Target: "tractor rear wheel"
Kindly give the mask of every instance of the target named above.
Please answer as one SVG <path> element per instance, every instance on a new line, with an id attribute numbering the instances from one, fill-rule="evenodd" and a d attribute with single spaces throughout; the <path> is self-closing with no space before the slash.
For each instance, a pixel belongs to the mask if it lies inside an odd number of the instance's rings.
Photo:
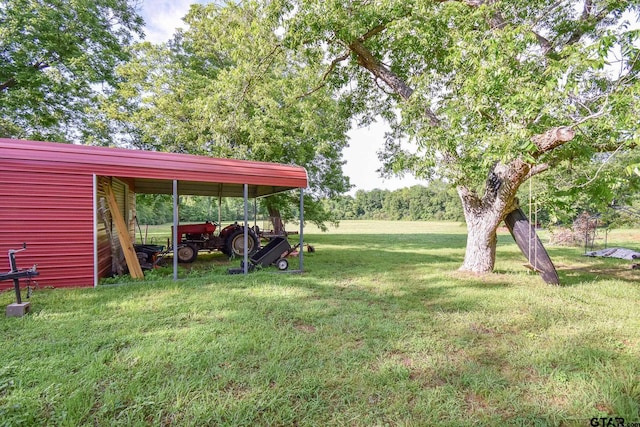
<path id="1" fill-rule="evenodd" d="M 198 253 L 198 249 L 194 245 L 190 244 L 186 244 L 178 247 L 178 261 L 182 263 L 192 263 L 197 257 Z"/>
<path id="2" fill-rule="evenodd" d="M 244 255 L 244 229 L 239 229 L 230 234 L 225 243 L 225 253 L 229 255 L 242 256 Z M 249 256 L 256 252 L 258 250 L 259 244 L 257 236 L 249 229 L 248 236 L 248 252 Z"/>

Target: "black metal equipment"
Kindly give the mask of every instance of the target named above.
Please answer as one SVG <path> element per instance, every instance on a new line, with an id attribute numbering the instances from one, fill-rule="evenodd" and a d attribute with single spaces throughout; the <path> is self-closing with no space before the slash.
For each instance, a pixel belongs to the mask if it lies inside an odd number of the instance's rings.
<path id="1" fill-rule="evenodd" d="M 165 247 L 160 245 L 142 244 L 133 244 L 139 262 L 143 270 L 151 270 L 155 268 L 160 262 L 168 252 L 165 251 Z"/>
<path id="2" fill-rule="evenodd" d="M 298 247 L 298 244 L 293 248 L 285 237 L 273 237 L 267 245 L 248 258 L 250 262 L 248 270 L 253 270 L 258 265 L 265 267 L 272 265 L 276 265 L 277 268 L 282 271 L 288 269 L 288 261 L 286 258 L 290 253 Z M 231 274 L 239 274 L 243 272 L 242 264 L 240 269 L 236 268 L 227 270 Z"/>
<path id="3" fill-rule="evenodd" d="M 8 253 L 10 267 L 10 271 L 7 273 L 0 273 L 0 281 L 13 280 L 17 304 L 22 304 L 22 299 L 21 297 L 19 280 L 22 278 L 29 278 L 39 275 L 37 271 L 37 264 L 30 269 L 26 270 L 19 270 L 16 265 L 15 254 L 22 251 L 26 250 L 26 243 L 23 243 L 23 248 L 18 250 L 10 249 Z"/>
<path id="4" fill-rule="evenodd" d="M 282 255 L 285 253 L 290 254 L 291 246 L 285 237 L 275 237 L 265 246 L 249 258 L 254 265 L 260 265 L 264 267 L 274 264 L 278 267 L 279 270 L 286 270 L 288 267 L 288 261 Z"/>

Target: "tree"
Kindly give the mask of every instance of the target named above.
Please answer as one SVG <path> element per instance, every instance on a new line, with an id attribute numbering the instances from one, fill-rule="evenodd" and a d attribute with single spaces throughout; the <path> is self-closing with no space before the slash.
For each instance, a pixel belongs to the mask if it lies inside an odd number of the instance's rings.
<path id="1" fill-rule="evenodd" d="M 535 0 L 392 0 L 333 2 L 318 0 L 283 0 L 271 3 L 281 5 L 284 44 L 304 59 L 312 57 L 326 65 L 315 86 L 308 87 L 310 95 L 321 87 L 330 87 L 351 102 L 352 109 L 364 122 L 381 114 L 392 126 L 383 155 L 386 172 L 411 171 L 422 177 L 442 177 L 456 186 L 468 229 L 467 248 L 461 271 L 492 272 L 495 260 L 496 228 L 508 213 L 518 207 L 517 191 L 526 180 L 549 169 L 566 167 L 600 153 L 626 152 L 637 149 L 639 139 L 637 121 L 640 111 L 640 88 L 639 31 L 629 25 L 640 8 L 637 1 L 617 0 L 593 0 L 554 2 Z M 400 142 L 406 137 L 415 145 L 415 151 L 403 151 Z"/>
<path id="2" fill-rule="evenodd" d="M 595 214 L 603 213 L 613 205 L 632 205 L 640 196 L 640 176 L 626 173 L 629 165 L 640 160 L 640 149 L 634 152 L 620 153 L 603 153 L 595 155 L 592 159 L 573 159 L 568 167 L 551 170 L 533 182 L 532 199 L 543 213 L 542 220 L 547 219 L 551 222 L 571 223 L 581 214 L 586 211 Z M 520 198 L 526 200 L 529 196 L 525 195 Z M 524 190 L 528 192 L 528 184 Z"/>
<path id="3" fill-rule="evenodd" d="M 112 85 L 115 81 L 114 68 L 128 58 L 126 46 L 130 44 L 136 35 L 142 35 L 142 21 L 131 4 L 125 0 L 34 1 L 28 0 L 0 0 L 0 136 L 7 137 L 90 142 L 105 136 L 106 130 L 93 108 L 100 85 Z"/>
<path id="4" fill-rule="evenodd" d="M 291 57 L 278 36 L 278 22 L 268 7 L 249 1 L 240 3 L 193 5 L 185 18 L 188 29 L 179 31 L 167 45 L 140 44 L 136 47 L 134 60 L 117 70 L 123 81 L 105 102 L 105 111 L 109 117 L 117 122 L 127 144 L 146 149 L 179 152 L 301 165 L 307 169 L 311 186 L 305 202 L 308 208 L 306 218 L 320 223 L 331 218 L 331 212 L 322 209 L 317 200 L 345 192 L 349 187 L 348 179 L 342 174 L 342 149 L 347 143 L 350 116 L 345 105 L 328 88 L 300 97 L 324 65 L 301 58 Z M 297 195 L 282 195 L 266 198 L 265 203 L 271 217 L 290 216 L 295 210 Z"/>
<path id="5" fill-rule="evenodd" d="M 355 193 L 354 208 L 357 216 L 364 219 L 384 219 L 384 215 L 383 208 L 385 200 L 390 194 L 389 190 L 374 189 L 370 191 L 359 190 Z"/>

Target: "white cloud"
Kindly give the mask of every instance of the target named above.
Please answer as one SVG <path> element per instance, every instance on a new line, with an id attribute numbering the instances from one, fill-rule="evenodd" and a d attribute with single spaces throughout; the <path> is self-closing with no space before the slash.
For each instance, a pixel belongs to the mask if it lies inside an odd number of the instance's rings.
<path id="1" fill-rule="evenodd" d="M 366 128 L 352 128 L 348 134 L 350 141 L 349 146 L 343 152 L 346 163 L 343 168 L 345 175 L 349 176 L 351 182 L 355 187 L 348 193 L 353 195 L 359 189 L 369 191 L 377 188 L 392 190 L 419 184 L 426 185 L 427 181 L 422 181 L 408 175 L 401 178 L 382 179 L 377 171 L 382 165 L 377 153 L 384 147 L 385 133 L 391 129 L 384 122 L 377 122 Z"/>
<path id="2" fill-rule="evenodd" d="M 177 27 L 185 28 L 185 25 L 182 19 L 188 12 L 190 5 L 195 2 L 192 0 L 143 0 L 141 7 L 141 14 L 145 22 L 145 39 L 154 43 L 162 43 L 171 39 Z"/>

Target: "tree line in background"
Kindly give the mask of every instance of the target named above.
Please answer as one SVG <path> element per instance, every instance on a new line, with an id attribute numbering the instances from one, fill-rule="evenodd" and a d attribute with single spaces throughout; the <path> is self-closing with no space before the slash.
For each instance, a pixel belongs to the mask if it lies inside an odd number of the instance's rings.
<path id="1" fill-rule="evenodd" d="M 419 185 L 395 190 L 386 190 L 376 189 L 369 191 L 359 190 L 353 195 L 341 195 L 320 200 L 324 209 L 333 213 L 333 223 L 342 220 L 439 220 L 464 221 L 460 208 L 460 201 L 454 189 L 439 181 L 435 181 L 426 186 Z M 153 225 L 172 222 L 173 215 L 171 195 L 157 195 L 139 194 L 137 198 L 137 216 L 139 223 Z M 180 221 L 189 222 L 218 221 L 218 198 L 199 196 L 188 196 L 180 198 Z M 238 198 L 223 198 L 220 202 L 220 216 L 223 221 L 233 221 L 242 219 L 244 215 L 243 200 Z M 270 217 L 266 208 L 260 201 L 255 206 L 252 202 L 249 208 L 249 219 L 253 220 L 255 211 L 257 219 Z M 298 209 L 293 209 L 289 218 L 298 218 Z"/>
<path id="2" fill-rule="evenodd" d="M 358 190 L 354 196 L 346 195 L 335 198 L 323 200 L 328 209 L 336 213 L 340 219 L 347 220 L 369 219 L 378 220 L 417 220 L 432 221 L 437 220 L 464 221 L 461 209 L 460 200 L 454 189 L 439 181 L 435 181 L 426 186 L 419 185 L 395 190 L 387 190 L 375 189 L 370 191 Z"/>
<path id="3" fill-rule="evenodd" d="M 359 190 L 353 195 L 341 195 L 330 198 L 324 198 L 321 202 L 325 210 L 333 213 L 333 223 L 343 220 L 387 220 L 410 221 L 464 221 L 461 209 L 461 203 L 455 189 L 441 181 L 434 181 L 426 185 L 417 185 L 394 190 L 373 189 L 369 191 Z M 598 218 L 598 226 L 625 227 L 640 227 L 640 196 L 628 201 L 631 205 L 616 205 L 601 210 L 594 204 L 583 204 L 572 209 L 576 216 L 564 215 L 561 219 L 557 217 L 551 205 L 546 205 L 544 197 L 537 198 L 537 187 L 529 198 L 528 190 L 523 189 L 520 194 L 521 203 L 524 211 L 534 221 L 543 226 L 569 226 L 580 216 L 586 213 L 587 217 Z M 224 198 L 219 201 L 215 197 L 195 196 L 187 196 L 180 199 L 180 221 L 189 222 L 218 221 L 219 216 L 223 223 L 241 220 L 245 214 L 243 200 L 238 198 Z M 139 223 L 153 225 L 171 223 L 173 216 L 172 199 L 170 195 L 159 195 L 139 194 L 137 198 L 137 216 Z M 268 211 L 262 202 L 250 204 L 248 211 L 250 222 L 257 218 L 258 222 L 269 217 Z M 298 211 L 291 212 L 292 217 L 298 217 Z"/>
<path id="4" fill-rule="evenodd" d="M 216 197 L 196 196 L 182 196 L 180 200 L 179 216 L 181 222 L 202 222 L 207 221 L 218 222 L 219 215 L 223 222 L 241 220 L 244 216 L 244 204 L 242 198 L 224 198 L 219 201 Z M 139 224 L 148 225 L 155 225 L 173 223 L 173 204 L 172 195 L 136 194 L 136 216 Z M 258 214 L 254 216 L 254 207 L 253 202 L 249 209 L 249 219 L 253 221 L 253 217 L 263 218 L 268 216 L 267 212 L 261 204 L 257 205 Z"/>

